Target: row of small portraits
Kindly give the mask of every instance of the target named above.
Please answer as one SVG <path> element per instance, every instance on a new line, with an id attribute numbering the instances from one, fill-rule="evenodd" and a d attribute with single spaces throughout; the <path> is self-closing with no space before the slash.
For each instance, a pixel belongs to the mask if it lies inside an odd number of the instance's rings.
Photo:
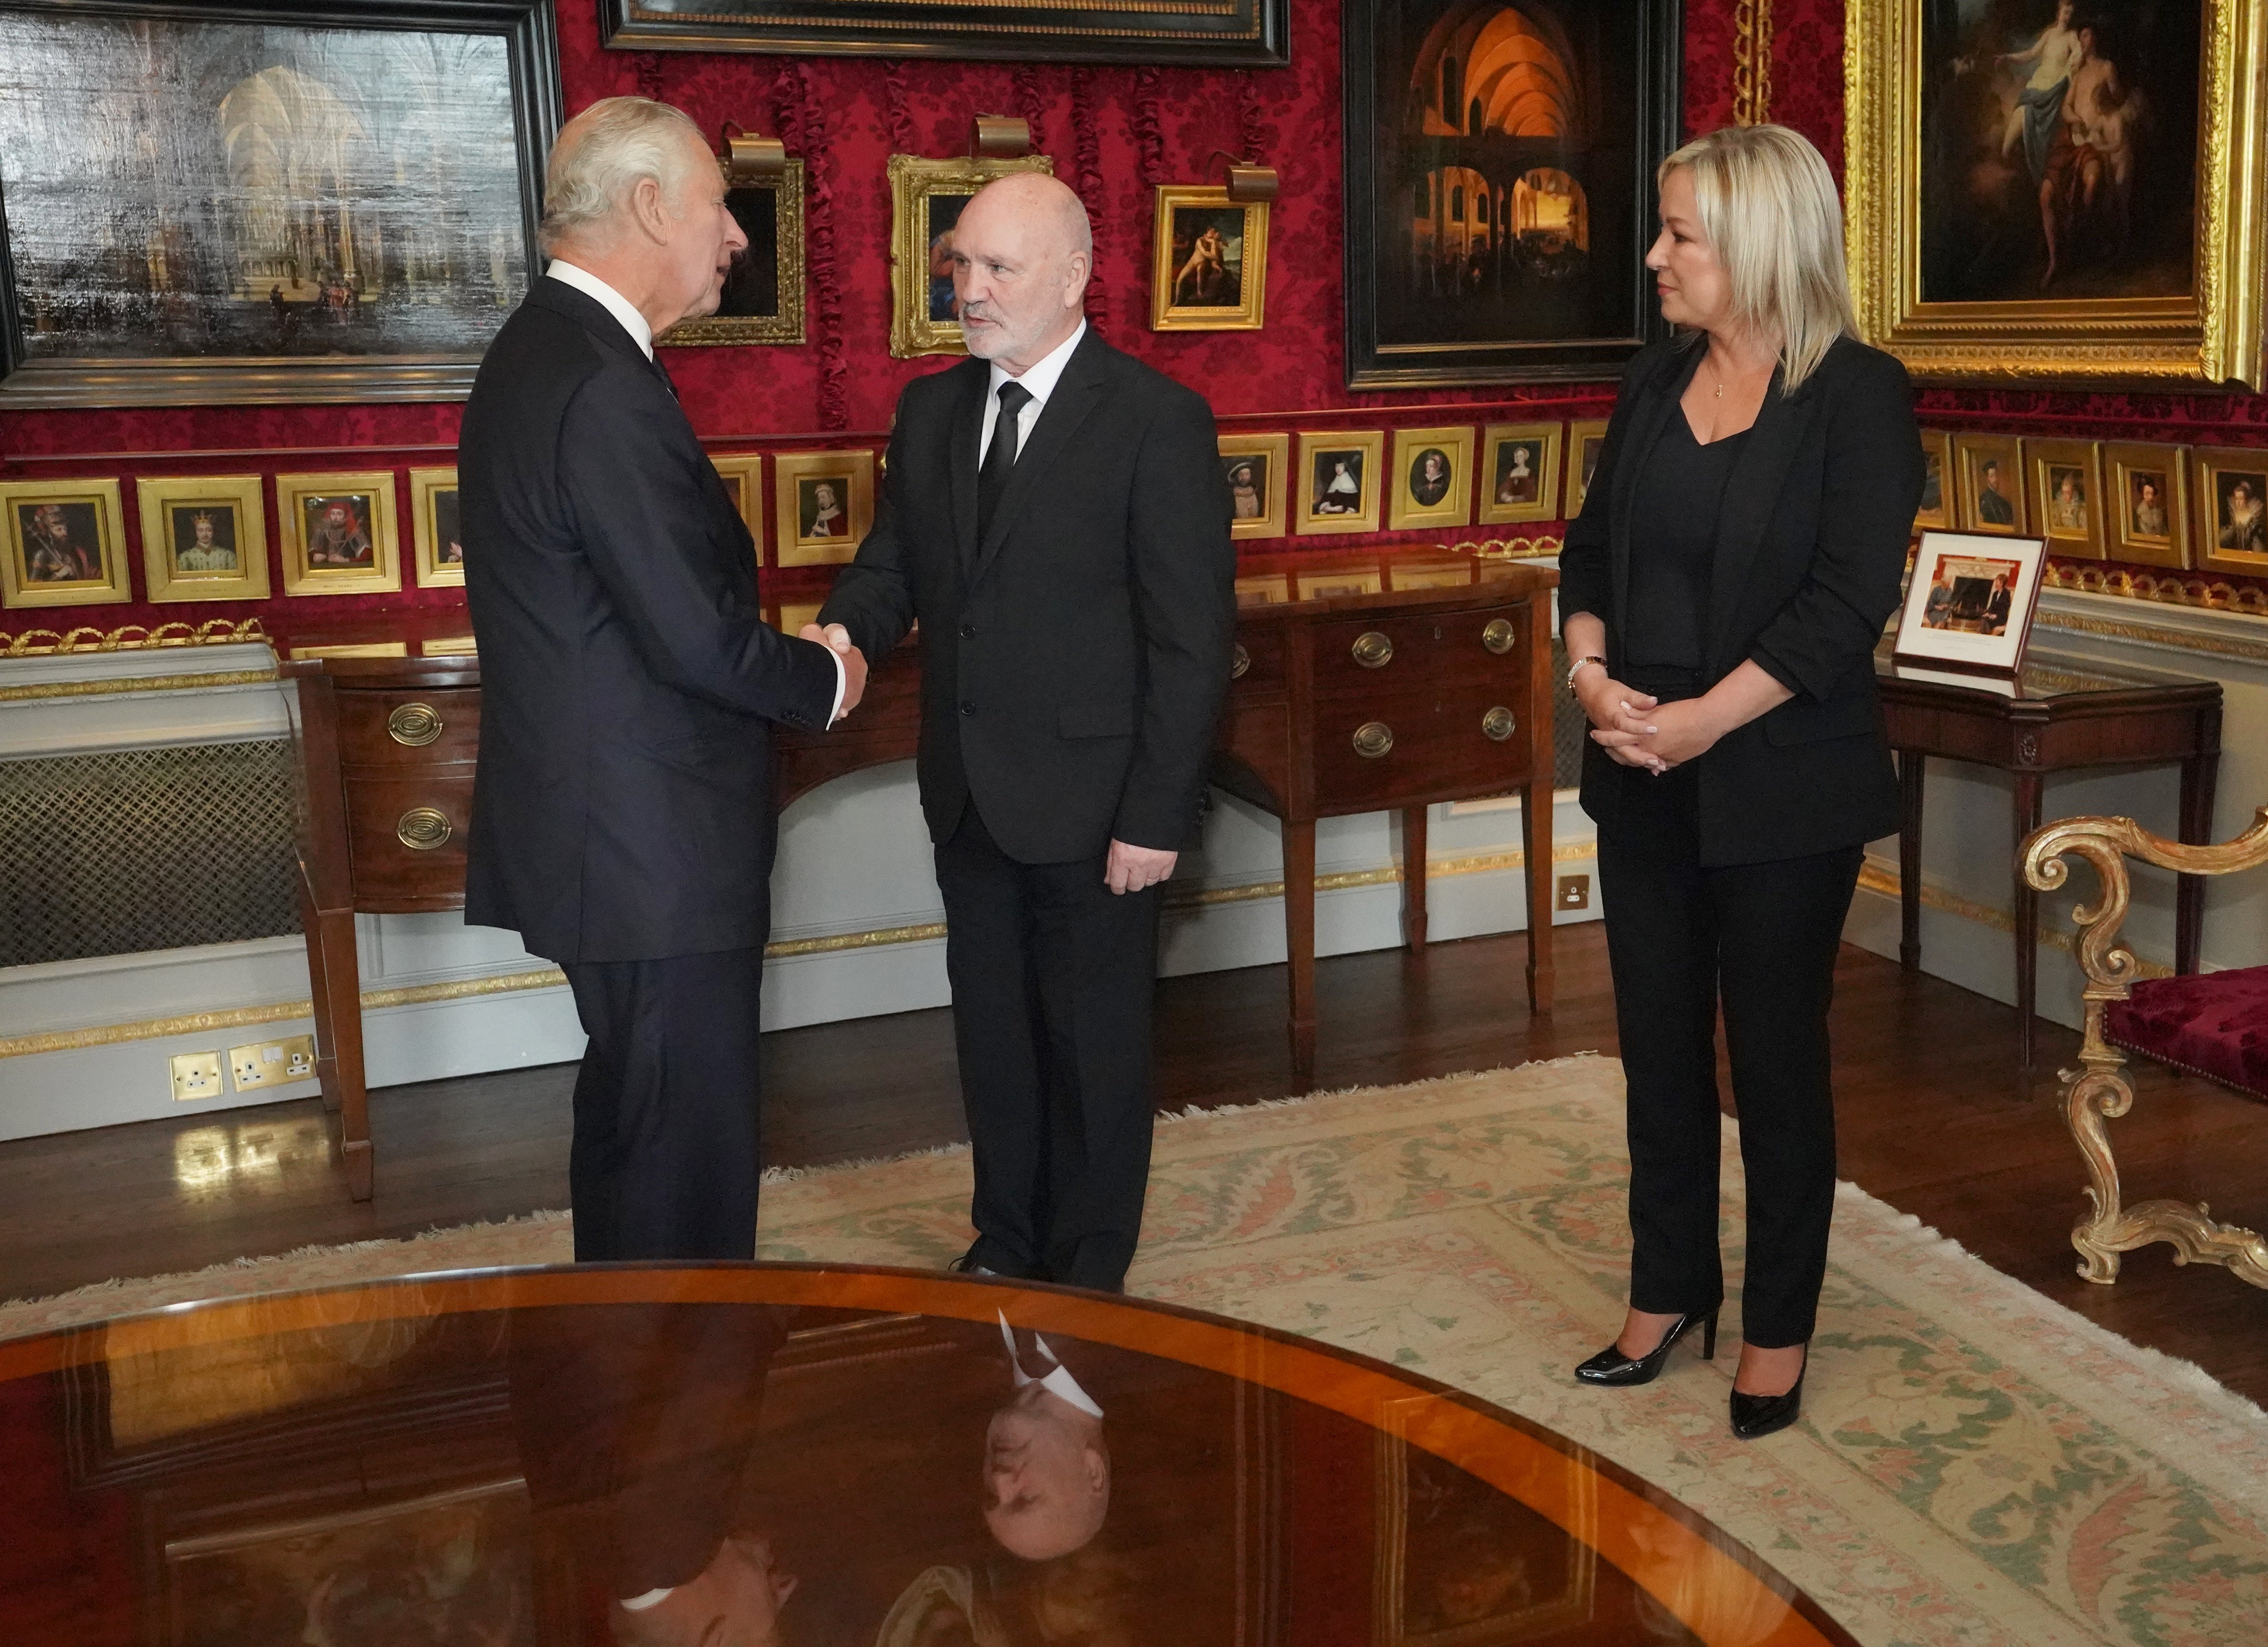
<path id="1" fill-rule="evenodd" d="M 1922 431 L 1926 480 L 1916 529 L 2041 538 L 2052 555 L 2268 576 L 2268 450 L 2045 438 L 1928 430 Z"/>
<path id="2" fill-rule="evenodd" d="M 1390 467 L 1386 460 L 1388 431 L 1300 431 L 1296 470 L 1289 433 L 1223 434 L 1218 443 L 1232 497 L 1233 534 L 1239 538 L 1359 533 L 1394 530 L 1462 527 L 1475 522 L 1491 525 L 1555 520 L 1577 515 L 1607 427 L 1604 420 L 1488 425 L 1478 432 L 1479 463 L 1475 464 L 1476 431 L 1470 425 L 1395 430 Z M 1562 505 L 1562 449 L 1568 454 Z"/>

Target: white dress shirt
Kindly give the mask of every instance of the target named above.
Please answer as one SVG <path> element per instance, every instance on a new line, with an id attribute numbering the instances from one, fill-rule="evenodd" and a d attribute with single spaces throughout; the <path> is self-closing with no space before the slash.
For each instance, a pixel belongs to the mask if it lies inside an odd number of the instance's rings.
<path id="1" fill-rule="evenodd" d="M 585 269 L 560 259 L 554 259 L 546 266 L 546 276 L 574 288 L 600 304 L 625 330 L 650 361 L 653 360 L 652 329 L 640 311 L 610 284 Z M 843 659 L 830 646 L 826 649 L 836 667 L 836 687 L 828 723 L 830 727 L 841 718 L 847 689 L 847 670 Z"/>
<path id="2" fill-rule="evenodd" d="M 1035 1382 L 1077 1409 L 1100 1421 L 1104 1415 L 1102 1408 L 1084 1390 L 1043 1337 L 1034 1332 L 1033 1341 L 1039 1354 L 1046 1358 L 1052 1370 L 1037 1378 L 1025 1371 L 1018 1356 L 1013 1333 L 1002 1311 L 995 1311 L 1009 1359 L 1013 1387 L 1020 1389 Z"/>
<path id="3" fill-rule="evenodd" d="M 1019 411 L 1016 451 L 1020 458 L 1035 424 L 1069 361 L 1087 330 L 1084 319 L 1068 339 L 1017 378 L 996 361 L 990 366 L 980 440 L 978 460 L 980 467 L 990 446 L 1000 405 L 997 397 L 1001 386 L 1013 379 L 1033 397 Z"/>

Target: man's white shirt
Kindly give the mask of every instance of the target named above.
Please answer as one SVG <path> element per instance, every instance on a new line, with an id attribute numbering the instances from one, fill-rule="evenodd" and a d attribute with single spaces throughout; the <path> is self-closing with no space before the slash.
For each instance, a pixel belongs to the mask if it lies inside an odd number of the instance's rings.
<path id="1" fill-rule="evenodd" d="M 1020 457 L 1027 445 L 1033 429 L 1088 327 L 1083 318 L 1071 335 L 1018 378 L 996 361 L 990 364 L 978 457 L 980 467 L 990 444 L 998 413 L 998 389 L 1011 380 L 1018 382 L 1033 398 L 1019 409 L 1016 451 Z"/>

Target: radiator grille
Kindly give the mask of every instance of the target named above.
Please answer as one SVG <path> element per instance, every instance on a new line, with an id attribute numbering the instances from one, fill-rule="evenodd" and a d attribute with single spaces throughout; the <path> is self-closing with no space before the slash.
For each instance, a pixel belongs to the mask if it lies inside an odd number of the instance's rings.
<path id="1" fill-rule="evenodd" d="M 293 934 L 300 930 L 295 884 L 293 756 L 289 740 L 275 739 L 0 761 L 0 966 L 17 966 Z"/>
<path id="2" fill-rule="evenodd" d="M 1581 710 L 1564 687 L 1571 658 L 1562 641 L 1555 636 L 1552 642 L 1552 678 L 1550 683 L 1554 707 L 1554 787 L 1570 789 L 1580 784 L 1582 754 L 1588 724 Z"/>

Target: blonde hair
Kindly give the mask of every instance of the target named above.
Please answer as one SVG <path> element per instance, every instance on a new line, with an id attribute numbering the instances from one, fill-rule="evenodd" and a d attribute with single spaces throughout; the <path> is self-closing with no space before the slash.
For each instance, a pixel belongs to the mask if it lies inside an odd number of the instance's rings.
<path id="1" fill-rule="evenodd" d="M 1658 186 L 1679 167 L 1690 173 L 1701 227 L 1729 280 L 1734 322 L 1763 337 L 1778 339 L 1784 369 L 1783 392 L 1791 393 L 1815 370 L 1837 337 L 1858 329 L 1848 289 L 1839 198 L 1830 170 L 1818 151 L 1802 136 L 1786 127 L 1767 124 L 1718 129 L 1669 154 L 1657 170 Z"/>
<path id="2" fill-rule="evenodd" d="M 681 137 L 689 134 L 706 151 L 706 141 L 691 118 L 675 107 L 641 97 L 618 96 L 594 101 L 568 122 L 548 158 L 544 209 L 538 240 L 547 254 L 575 232 L 606 222 L 643 180 L 652 178 L 667 196 L 690 168 L 689 151 Z"/>

